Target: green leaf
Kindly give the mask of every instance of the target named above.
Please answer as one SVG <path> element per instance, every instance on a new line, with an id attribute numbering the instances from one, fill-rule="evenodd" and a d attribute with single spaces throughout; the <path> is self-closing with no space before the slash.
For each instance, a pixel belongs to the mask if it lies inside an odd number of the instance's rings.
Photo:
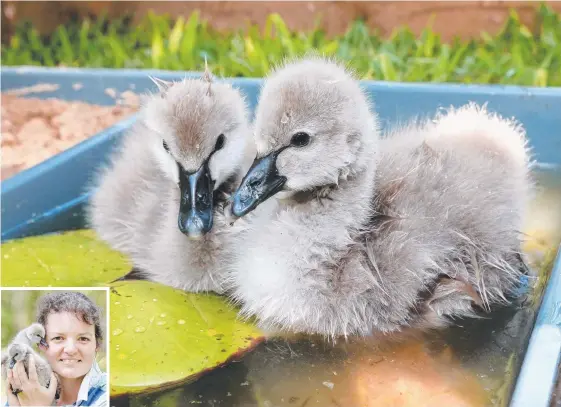
<path id="1" fill-rule="evenodd" d="M 92 230 L 80 230 L 47 235 L 37 236 L 11 240 L 2 244 L 1 272 L 1 286 L 6 287 L 70 287 L 103 286 L 130 271 L 131 265 L 124 256 L 110 248 L 98 239 Z"/>
<path id="2" fill-rule="evenodd" d="M 160 68 L 160 64 L 162 60 L 164 49 L 163 41 L 159 29 L 155 26 L 152 38 L 152 46 L 151 50 L 152 66 L 155 68 Z"/>
<path id="3" fill-rule="evenodd" d="M 327 43 L 326 43 L 320 48 L 320 52 L 321 54 L 331 56 L 329 55 L 334 55 L 337 51 L 339 44 L 337 41 L 332 41 Z"/>
<path id="4" fill-rule="evenodd" d="M 184 32 L 179 51 L 181 61 L 185 64 L 190 68 L 192 67 L 194 59 L 194 51 L 195 45 L 197 41 L 197 29 L 199 25 L 199 13 L 197 9 L 196 11 L 191 14 L 185 26 L 185 32 Z"/>
<path id="5" fill-rule="evenodd" d="M 272 13 L 269 17 L 274 27 L 276 32 L 276 36 L 280 41 L 283 46 L 285 51 L 288 56 L 294 56 L 294 49 L 293 44 L 291 38 L 291 34 L 283 20 L 281 16 L 276 13 Z"/>
<path id="6" fill-rule="evenodd" d="M 217 295 L 188 293 L 155 283 L 143 281 L 117 282 L 111 285 L 110 307 L 111 313 L 110 354 L 111 396 L 127 393 L 137 393 L 188 382 L 197 378 L 208 370 L 225 364 L 253 347 L 263 339 L 263 334 L 251 324 L 238 320 L 236 309 L 231 307 L 225 299 Z"/>
<path id="7" fill-rule="evenodd" d="M 387 80 L 393 81 L 397 80 L 397 75 L 391 60 L 387 53 L 384 53 L 380 54 L 378 58 L 379 58 L 382 75 L 382 79 Z"/>
<path id="8" fill-rule="evenodd" d="M 181 15 L 177 20 L 174 26 L 170 35 L 169 40 L 168 46 L 170 53 L 174 54 L 177 53 L 183 33 L 183 29 L 185 21 Z"/>

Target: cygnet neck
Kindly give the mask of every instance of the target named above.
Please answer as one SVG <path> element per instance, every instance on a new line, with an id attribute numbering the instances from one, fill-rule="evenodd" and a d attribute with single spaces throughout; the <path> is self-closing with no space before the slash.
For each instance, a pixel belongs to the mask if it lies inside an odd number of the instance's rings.
<path id="1" fill-rule="evenodd" d="M 281 207 L 290 208 L 295 211 L 301 223 L 313 225 L 328 224 L 330 230 L 336 230 L 338 226 L 347 230 L 361 228 L 370 217 L 371 213 L 371 206 L 374 194 L 375 174 L 375 151 L 365 152 L 364 165 L 360 171 L 350 175 L 345 179 L 340 179 L 339 184 L 331 187 L 325 186 L 329 189 L 324 194 L 321 187 L 316 189 L 315 193 L 310 195 L 310 199 L 304 200 L 297 199 L 299 194 L 285 200 L 280 200 Z"/>

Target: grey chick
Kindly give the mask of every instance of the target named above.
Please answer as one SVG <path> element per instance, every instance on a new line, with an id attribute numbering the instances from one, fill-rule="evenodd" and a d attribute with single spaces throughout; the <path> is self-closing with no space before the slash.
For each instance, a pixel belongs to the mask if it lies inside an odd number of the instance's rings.
<path id="1" fill-rule="evenodd" d="M 52 370 L 47 361 L 43 358 L 28 345 L 20 343 L 13 343 L 7 348 L 8 368 L 12 369 L 18 361 L 22 361 L 23 363 L 26 374 L 29 375 L 29 356 L 33 355 L 39 383 L 42 386 L 48 388 L 50 383 Z M 7 370 L 3 369 L 2 376 L 5 381 L 7 378 Z M 11 389 L 14 394 L 21 392 L 21 389 Z"/>
<path id="2" fill-rule="evenodd" d="M 31 325 L 19 331 L 10 343 L 6 349 L 2 351 L 1 359 L 2 375 L 5 379 L 5 369 L 7 365 L 8 357 L 8 350 L 9 346 L 16 343 L 23 344 L 27 345 L 31 347 L 35 344 L 39 344 L 48 347 L 48 345 L 45 339 L 45 330 L 42 324 L 36 323 L 32 323 Z"/>
<path id="3" fill-rule="evenodd" d="M 12 369 L 17 361 L 23 360 L 26 371 L 28 373 L 28 355 L 33 354 L 36 360 L 36 366 L 40 383 L 47 383 L 46 388 L 50 380 L 50 375 L 51 369 L 47 362 L 36 353 L 32 348 L 33 344 L 40 345 L 48 347 L 45 337 L 45 329 L 40 323 L 34 323 L 19 332 L 14 338 L 2 354 L 1 361 L 1 372 L 3 380 L 7 380 L 7 369 Z M 41 376 L 46 374 L 47 381 Z M 47 367 L 43 366 L 44 363 Z M 42 372 L 40 376 L 39 372 Z"/>
<path id="4" fill-rule="evenodd" d="M 188 291 L 223 291 L 221 283 L 229 239 L 227 231 L 229 213 L 224 212 L 225 202 L 247 169 L 254 154 L 247 109 L 244 98 L 238 90 L 225 83 L 213 83 L 207 71 L 204 78 L 170 82 L 154 79 L 159 89 L 159 93 L 145 97 L 139 115 L 139 119 L 125 137 L 106 168 L 102 169 L 92 186 L 93 192 L 88 211 L 89 223 L 101 238 L 113 248 L 122 252 L 130 258 L 135 268 L 125 278 L 148 279 Z"/>
<path id="5" fill-rule="evenodd" d="M 25 344 L 29 346 L 36 344 L 42 345 L 48 347 L 45 337 L 46 334 L 45 329 L 42 324 L 36 323 L 32 323 L 27 327 L 18 332 L 14 338 L 11 343 L 18 343 Z"/>
<path id="6" fill-rule="evenodd" d="M 242 306 L 242 314 L 256 316 L 263 328 L 316 333 L 330 337 L 395 332 L 412 327 L 427 328 L 442 327 L 458 317 L 476 316 L 476 310 L 488 311 L 491 305 L 507 302 L 508 295 L 516 289 L 523 266 L 520 255 L 520 230 L 526 198 L 531 187 L 528 175 L 528 155 L 524 132 L 518 125 L 471 105 L 436 118 L 436 123 L 427 122 L 399 129 L 380 140 L 377 118 L 359 84 L 346 69 L 337 63 L 319 58 L 308 58 L 282 66 L 266 80 L 256 113 L 255 130 L 257 158 L 232 198 L 232 214 L 242 217 L 273 196 L 279 207 L 269 222 L 254 225 L 238 239 L 238 256 L 233 264 L 229 283 L 232 289 L 232 298 Z"/>

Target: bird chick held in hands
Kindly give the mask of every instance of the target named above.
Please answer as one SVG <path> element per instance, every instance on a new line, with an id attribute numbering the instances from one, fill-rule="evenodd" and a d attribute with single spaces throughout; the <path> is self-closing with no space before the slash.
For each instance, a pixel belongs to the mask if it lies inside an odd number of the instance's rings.
<path id="1" fill-rule="evenodd" d="M 3 380 L 7 380 L 7 373 L 8 369 L 12 369 L 19 360 L 23 362 L 26 373 L 28 373 L 29 359 L 29 355 L 33 355 L 40 384 L 45 387 L 49 385 L 52 370 L 46 361 L 42 358 L 33 350 L 32 345 L 38 345 L 48 348 L 48 344 L 45 337 L 46 333 L 42 324 L 34 323 L 19 332 L 10 343 L 2 355 L 2 376 Z M 13 389 L 13 393 L 16 394 L 21 390 L 17 389 Z"/>

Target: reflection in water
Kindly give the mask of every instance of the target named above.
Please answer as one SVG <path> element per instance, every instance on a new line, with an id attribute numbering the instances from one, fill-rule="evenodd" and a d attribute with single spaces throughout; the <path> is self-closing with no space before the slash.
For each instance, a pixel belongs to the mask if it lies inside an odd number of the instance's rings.
<path id="1" fill-rule="evenodd" d="M 290 407 L 369 407 L 373 406 L 426 407 L 454 406 L 458 407 L 507 406 L 526 346 L 551 265 L 541 266 L 547 250 L 558 246 L 561 239 L 561 177 L 559 173 L 536 172 L 540 188 L 530 210 L 533 216 L 524 229 L 529 237 L 525 248 L 537 276 L 529 279 L 530 284 L 539 288 L 530 290 L 511 307 L 498 310 L 489 318 L 458 321 L 458 325 L 445 331 L 426 334 L 410 334 L 384 339 L 353 339 L 332 344 L 315 337 L 301 336 L 271 338 L 239 361 L 213 371 L 194 382 L 174 389 L 151 394 L 114 398 L 110 404 L 116 407 L 173 406 Z"/>

